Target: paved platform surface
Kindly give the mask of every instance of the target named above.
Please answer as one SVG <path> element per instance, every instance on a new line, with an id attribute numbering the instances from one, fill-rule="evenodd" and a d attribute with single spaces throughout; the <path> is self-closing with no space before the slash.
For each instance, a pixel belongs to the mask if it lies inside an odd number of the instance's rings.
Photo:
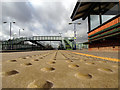
<path id="1" fill-rule="evenodd" d="M 24 52 L 6 53 L 2 53 L 3 58 L 2 59 L 2 72 L 0 73 L 2 78 L 2 84 L 3 88 L 117 88 L 118 86 L 118 67 L 119 67 L 118 63 L 111 62 L 96 58 L 83 56 L 78 54 L 72 53 L 74 51 L 54 50 L 52 51 L 42 51 Z M 77 51 L 75 52 L 79 52 L 81 51 Z"/>
<path id="2" fill-rule="evenodd" d="M 119 59 L 118 58 L 120 59 L 120 52 L 116 51 L 112 52 L 113 51 L 95 51 L 81 50 L 72 50 L 73 52 L 77 52 L 89 54 L 97 56 L 106 57 Z"/>

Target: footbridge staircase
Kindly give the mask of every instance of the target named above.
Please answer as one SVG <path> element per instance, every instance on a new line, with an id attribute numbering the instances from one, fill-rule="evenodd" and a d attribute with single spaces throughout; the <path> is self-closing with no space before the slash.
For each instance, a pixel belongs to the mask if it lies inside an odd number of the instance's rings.
<path id="1" fill-rule="evenodd" d="M 23 48 L 25 46 L 25 42 L 29 41 L 30 42 L 34 44 L 36 46 L 43 47 L 41 48 L 45 49 L 45 44 L 41 42 L 44 41 L 60 41 L 61 43 L 60 47 L 62 44 L 64 50 L 65 49 L 72 49 L 73 47 L 73 37 L 68 37 L 54 36 L 34 36 L 32 37 L 25 37 L 13 39 L 5 41 L 2 41 L 2 45 L 3 49 L 7 48 L 10 49 L 14 47 L 14 46 L 21 45 Z M 31 45 L 26 44 L 29 46 Z"/>

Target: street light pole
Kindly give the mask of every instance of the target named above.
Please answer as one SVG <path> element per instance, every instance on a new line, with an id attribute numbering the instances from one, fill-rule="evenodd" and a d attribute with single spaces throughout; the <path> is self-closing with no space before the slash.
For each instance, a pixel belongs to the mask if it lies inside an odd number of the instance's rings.
<path id="1" fill-rule="evenodd" d="M 12 23 L 10 21 L 10 41 L 11 39 L 11 27 Z"/>
<path id="2" fill-rule="evenodd" d="M 75 44 L 74 48 L 76 51 L 76 24 L 74 24 L 74 46 Z"/>
<path id="3" fill-rule="evenodd" d="M 10 49 L 12 49 L 12 45 L 11 38 L 11 31 L 12 23 L 16 23 L 14 22 L 10 22 Z M 4 22 L 2 23 L 6 23 L 8 22 Z"/>
<path id="4" fill-rule="evenodd" d="M 80 25 L 82 23 L 79 22 L 77 23 L 69 23 L 69 25 L 74 24 L 74 48 L 72 49 L 76 50 L 76 25 Z"/>
<path id="5" fill-rule="evenodd" d="M 10 41 L 11 39 L 11 31 L 12 23 L 16 23 L 14 22 L 10 22 Z M 4 22 L 2 23 L 6 23 L 8 22 Z"/>
<path id="6" fill-rule="evenodd" d="M 61 37 L 61 40 L 60 44 L 62 47 L 62 33 L 59 33 Z"/>
<path id="7" fill-rule="evenodd" d="M 20 37 L 20 28 L 19 30 L 19 39 Z"/>
<path id="8" fill-rule="evenodd" d="M 59 33 L 61 37 L 62 37 L 62 33 Z"/>
<path id="9" fill-rule="evenodd" d="M 61 37 L 61 41 L 62 39 L 62 33 L 59 33 Z"/>
<path id="10" fill-rule="evenodd" d="M 19 29 L 19 39 L 20 37 L 20 30 L 22 29 Z M 22 30 L 24 30 L 23 28 Z"/>

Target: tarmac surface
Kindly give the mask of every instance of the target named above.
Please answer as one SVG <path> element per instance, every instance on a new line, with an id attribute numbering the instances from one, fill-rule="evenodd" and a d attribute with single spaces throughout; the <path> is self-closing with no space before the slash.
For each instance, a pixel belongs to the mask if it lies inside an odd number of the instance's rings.
<path id="1" fill-rule="evenodd" d="M 53 50 L 49 51 L 42 51 L 22 52 L 17 52 L 5 53 L 1 53 L 2 55 L 2 72 L 0 73 L 2 78 L 2 87 L 5 88 L 118 88 L 118 68 L 119 66 L 117 62 L 112 62 L 98 58 L 90 57 L 74 53 L 72 52 L 83 52 L 89 54 L 100 55 L 100 54 L 101 53 L 97 54 L 95 52 L 91 53 L 87 51 L 79 51 L 81 50 L 74 51 L 56 50 Z M 116 57 L 114 53 L 112 57 L 113 58 L 115 58 Z M 103 53 L 101 55 L 102 56 L 105 56 L 105 52 L 104 51 L 104 55 L 102 55 Z"/>

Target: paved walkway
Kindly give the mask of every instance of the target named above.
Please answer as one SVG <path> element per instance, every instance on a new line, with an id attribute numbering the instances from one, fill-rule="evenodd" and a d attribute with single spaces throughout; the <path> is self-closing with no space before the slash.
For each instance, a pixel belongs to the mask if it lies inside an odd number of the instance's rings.
<path id="1" fill-rule="evenodd" d="M 50 51 L 41 51 L 25 52 L 7 53 L 3 53 L 2 68 L 2 72 L 0 73 L 2 78 L 2 84 L 3 88 L 117 88 L 118 86 L 118 64 L 116 63 L 104 61 L 100 59 L 93 58 L 84 56 L 77 54 L 71 52 L 73 51 L 57 50 L 52 50 Z M 78 52 L 80 51 L 75 51 Z"/>
<path id="2" fill-rule="evenodd" d="M 101 51 L 95 51 L 81 50 L 73 50 L 71 51 L 76 52 L 83 53 L 93 55 L 103 57 L 114 58 L 118 59 L 119 58 L 120 60 L 120 52 L 115 51 L 113 52 L 109 52 L 105 51 L 107 52 Z"/>

